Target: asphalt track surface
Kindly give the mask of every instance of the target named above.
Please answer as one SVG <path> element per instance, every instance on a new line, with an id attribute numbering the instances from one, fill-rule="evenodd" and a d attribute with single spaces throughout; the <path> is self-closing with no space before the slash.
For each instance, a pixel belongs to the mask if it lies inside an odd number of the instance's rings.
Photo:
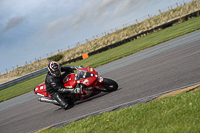
<path id="1" fill-rule="evenodd" d="M 200 30 L 188 34 L 177 38 L 131 55 L 118 60 L 96 68 L 100 75 L 104 77 L 113 79 L 117 81 L 119 85 L 119 90 L 109 93 L 104 93 L 98 97 L 89 100 L 84 102 L 78 103 L 72 108 L 64 110 L 52 104 L 38 102 L 36 95 L 31 92 L 19 97 L 0 103 L 0 133 L 6 133 L 19 132 L 19 133 L 36 131 L 49 126 L 82 116 L 104 109 L 121 104 L 139 99 L 156 94 L 189 85 L 195 83 L 200 82 Z"/>

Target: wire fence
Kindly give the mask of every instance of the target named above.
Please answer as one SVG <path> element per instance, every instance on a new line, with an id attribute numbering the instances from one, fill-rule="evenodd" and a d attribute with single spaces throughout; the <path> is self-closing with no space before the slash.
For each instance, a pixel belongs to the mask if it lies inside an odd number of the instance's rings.
<path id="1" fill-rule="evenodd" d="M 186 2 L 185 1 L 177 2 L 177 3 L 161 9 L 156 12 L 151 13 L 141 17 L 135 20 L 132 20 L 126 23 L 120 25 L 108 30 L 101 33 L 95 35 L 91 37 L 84 40 L 78 42 L 70 46 L 74 46 L 70 48 L 69 46 L 68 46 L 64 48 L 53 51 L 49 53 L 42 55 L 28 61 L 26 61 L 23 63 L 18 64 L 14 66 L 6 68 L 7 69 L 0 69 L 0 75 L 7 73 L 11 71 L 20 67 L 22 67 L 32 63 L 36 61 L 38 61 L 59 53 L 60 52 L 68 50 L 77 46 L 81 44 L 83 44 L 89 41 L 95 40 L 96 39 L 107 35 L 111 33 L 124 28 L 129 26 L 134 25 L 143 21 L 149 19 L 162 13 L 166 12 L 183 5 L 192 1 L 194 1 L 195 0 L 190 0 Z"/>

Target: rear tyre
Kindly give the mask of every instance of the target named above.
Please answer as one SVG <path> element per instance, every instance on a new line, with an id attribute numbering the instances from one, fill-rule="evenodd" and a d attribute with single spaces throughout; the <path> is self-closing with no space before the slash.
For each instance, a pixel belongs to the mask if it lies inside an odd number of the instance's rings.
<path id="1" fill-rule="evenodd" d="M 102 86 L 104 86 L 106 90 L 103 91 L 107 92 L 111 92 L 114 91 L 118 89 L 118 85 L 117 82 L 114 81 L 114 80 L 106 78 L 104 78 L 102 84 Z"/>

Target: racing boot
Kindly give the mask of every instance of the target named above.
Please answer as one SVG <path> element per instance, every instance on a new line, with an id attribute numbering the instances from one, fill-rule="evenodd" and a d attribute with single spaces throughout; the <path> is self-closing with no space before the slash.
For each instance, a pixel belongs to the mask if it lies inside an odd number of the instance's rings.
<path id="1" fill-rule="evenodd" d="M 67 101 L 63 100 L 58 93 L 55 93 L 53 97 L 59 104 L 63 109 L 67 109 L 69 105 Z"/>

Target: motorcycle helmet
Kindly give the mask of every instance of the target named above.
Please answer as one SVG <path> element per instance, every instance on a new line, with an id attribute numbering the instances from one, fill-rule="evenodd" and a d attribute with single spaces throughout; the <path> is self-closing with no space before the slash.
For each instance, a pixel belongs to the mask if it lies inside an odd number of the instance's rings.
<path id="1" fill-rule="evenodd" d="M 54 62 L 56 61 L 51 61 L 50 63 L 49 61 L 48 67 L 48 71 L 52 76 L 57 77 L 61 76 L 61 68 L 59 64 L 60 63 Z"/>

